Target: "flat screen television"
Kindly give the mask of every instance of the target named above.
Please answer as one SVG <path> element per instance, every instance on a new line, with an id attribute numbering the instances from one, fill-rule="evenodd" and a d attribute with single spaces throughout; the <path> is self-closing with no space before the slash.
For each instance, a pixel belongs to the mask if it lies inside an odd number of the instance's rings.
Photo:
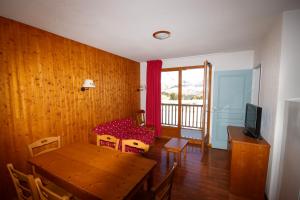
<path id="1" fill-rule="evenodd" d="M 249 136 L 255 138 L 260 138 L 261 136 L 260 134 L 261 122 L 262 108 L 258 106 L 248 103 L 246 105 L 245 124 L 245 129 L 244 133 Z"/>

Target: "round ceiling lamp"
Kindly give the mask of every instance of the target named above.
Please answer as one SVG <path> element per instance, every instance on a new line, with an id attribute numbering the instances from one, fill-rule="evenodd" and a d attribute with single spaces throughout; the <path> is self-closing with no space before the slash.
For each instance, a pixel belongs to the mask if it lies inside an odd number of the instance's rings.
<path id="1" fill-rule="evenodd" d="M 172 34 L 168 31 L 158 31 L 153 33 L 153 37 L 156 39 L 163 40 L 169 38 L 171 35 Z"/>

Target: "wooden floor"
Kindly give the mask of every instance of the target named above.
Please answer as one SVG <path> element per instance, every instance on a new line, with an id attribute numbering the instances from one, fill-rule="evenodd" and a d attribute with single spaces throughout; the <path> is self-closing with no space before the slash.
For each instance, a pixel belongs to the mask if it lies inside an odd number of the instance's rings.
<path id="1" fill-rule="evenodd" d="M 192 129 L 185 128 L 181 128 L 181 137 L 191 139 L 201 140 L 202 138 L 202 134 L 200 130 Z"/>
<path id="2" fill-rule="evenodd" d="M 179 200 L 184 199 L 191 200 L 228 200 L 226 199 L 235 200 L 244 199 L 229 194 L 228 187 L 229 189 L 229 154 L 225 150 L 208 149 L 203 155 L 200 146 L 188 144 L 187 155 L 186 161 L 182 155 L 182 166 L 177 169 L 174 179 L 174 183 L 172 193 L 172 200 Z M 154 145 L 147 154 L 146 157 L 157 160 L 158 164 L 154 172 L 154 185 L 159 182 L 166 173 L 168 168 L 173 165 L 173 155 L 170 156 L 170 164 L 168 167 L 166 160 L 166 152 L 163 148 L 164 144 L 169 140 L 166 139 L 157 139 Z"/>

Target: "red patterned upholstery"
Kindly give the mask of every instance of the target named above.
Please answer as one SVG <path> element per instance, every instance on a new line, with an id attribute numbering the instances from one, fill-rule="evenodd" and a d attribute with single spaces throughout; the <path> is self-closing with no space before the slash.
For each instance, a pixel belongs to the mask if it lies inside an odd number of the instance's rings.
<path id="1" fill-rule="evenodd" d="M 117 120 L 103 124 L 101 124 L 94 128 L 93 132 L 100 135 L 103 134 L 107 134 L 111 135 L 120 139 L 119 148 L 119 150 L 121 150 L 122 144 L 122 139 L 134 139 L 139 140 L 145 143 L 146 144 L 152 144 L 154 140 L 154 131 L 152 131 L 148 129 L 143 127 L 137 126 L 136 125 L 133 119 L 127 118 L 129 119 L 125 119 Z"/>

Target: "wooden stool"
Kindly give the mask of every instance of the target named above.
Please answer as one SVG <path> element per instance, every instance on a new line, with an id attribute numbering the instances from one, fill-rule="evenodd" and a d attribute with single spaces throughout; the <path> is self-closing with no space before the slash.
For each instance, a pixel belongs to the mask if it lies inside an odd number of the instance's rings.
<path id="1" fill-rule="evenodd" d="M 184 139 L 177 138 L 173 138 L 169 140 L 164 146 L 167 152 L 167 163 L 169 163 L 169 153 L 172 152 L 177 155 L 174 157 L 177 161 L 179 166 L 181 166 L 181 153 L 184 149 L 184 158 L 186 158 L 187 147 L 186 149 L 186 147 L 188 143 L 188 140 Z M 177 159 L 176 158 L 177 156 Z"/>

